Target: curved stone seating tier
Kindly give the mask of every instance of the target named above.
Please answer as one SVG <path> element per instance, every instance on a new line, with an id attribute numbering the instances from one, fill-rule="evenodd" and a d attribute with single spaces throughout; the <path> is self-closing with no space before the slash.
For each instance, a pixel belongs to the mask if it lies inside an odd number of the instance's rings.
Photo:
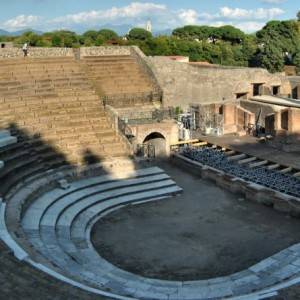
<path id="1" fill-rule="evenodd" d="M 91 172 L 88 178 L 75 177 L 69 185 L 59 188 L 55 187 L 54 182 L 63 178 L 69 178 L 73 171 L 67 171 L 53 172 L 35 178 L 18 189 L 10 198 L 5 207 L 6 225 L 2 225 L 2 238 L 10 245 L 16 256 L 28 262 L 33 266 L 57 278 L 82 289 L 98 294 L 117 299 L 219 299 L 223 298 L 238 299 L 263 299 L 268 296 L 276 294 L 276 290 L 300 282 L 300 244 L 291 247 L 245 270 L 232 275 L 208 280 L 181 282 L 150 279 L 121 270 L 104 259 L 96 252 L 90 240 L 90 233 L 93 226 L 100 218 L 125 205 L 143 203 L 149 201 L 159 201 L 170 195 L 182 192 L 162 169 L 155 168 L 139 169 L 129 174 L 119 174 L 119 178 L 109 175 L 93 176 Z M 20 220 L 21 228 L 15 220 Z"/>
<path id="2" fill-rule="evenodd" d="M 90 300 L 95 300 L 95 295 L 73 287 L 70 285 L 56 279 L 39 270 L 33 268 L 29 265 L 20 261 L 14 257 L 9 248 L 0 240 L 0 262 L 1 270 L 0 274 L 1 294 L 1 299 L 24 299 L 28 300 L 37 299 L 51 300 L 55 299 Z M 107 300 L 108 298 L 99 296 L 96 300 Z"/>
<path id="3" fill-rule="evenodd" d="M 0 130 L 0 149 L 2 148 L 6 148 L 7 146 L 12 145 L 16 143 L 17 143 L 17 138 L 13 136 L 11 136 L 10 131 L 6 130 Z M 0 160 L 0 171 L 3 168 L 5 163 L 4 164 L 3 157 L 2 156 L 2 160 Z"/>
<path id="4" fill-rule="evenodd" d="M 155 88 L 149 76 L 141 67 L 134 57 L 129 55 L 127 56 L 110 56 L 88 57 L 84 57 L 82 60 L 82 65 L 86 67 L 89 78 L 95 82 L 95 84 L 104 97 L 113 97 L 118 98 L 118 101 L 109 101 L 105 103 L 115 107 L 124 107 L 132 104 L 127 102 L 129 101 L 123 103 L 124 97 L 128 99 L 128 95 L 135 94 L 142 94 L 139 98 L 136 97 L 135 103 L 139 103 L 141 104 L 149 100 L 144 98 L 143 94 L 148 93 L 150 96 L 150 101 L 156 101 L 153 92 L 155 92 Z"/>
<path id="5" fill-rule="evenodd" d="M 16 143 L 17 142 L 17 138 L 13 136 L 11 136 L 10 131 L 6 130 L 0 130 L 0 148 L 2 148 Z"/>

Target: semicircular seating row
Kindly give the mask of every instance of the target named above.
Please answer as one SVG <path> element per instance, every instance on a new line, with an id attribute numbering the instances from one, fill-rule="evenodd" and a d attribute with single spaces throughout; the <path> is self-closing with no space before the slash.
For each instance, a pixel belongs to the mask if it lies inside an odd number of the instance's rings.
<path id="1" fill-rule="evenodd" d="M 226 297 L 237 297 L 254 292 L 248 299 L 263 299 L 262 295 L 268 295 L 285 280 L 296 280 L 300 274 L 300 245 L 293 246 L 279 253 L 244 271 L 232 275 L 214 279 L 188 282 L 165 281 L 141 277 L 118 268 L 101 257 L 94 248 L 90 240 L 90 232 L 93 225 L 99 218 L 125 205 L 135 204 L 162 199 L 182 191 L 173 180 L 158 167 L 136 170 L 128 179 L 117 179 L 109 175 L 105 175 L 81 179 L 64 186 L 52 189 L 30 200 L 31 204 L 26 206 L 26 198 L 47 181 L 33 182 L 27 185 L 12 197 L 7 204 L 5 214 L 7 219 L 11 217 L 20 220 L 22 230 L 18 232 L 18 236 L 14 235 L 15 229 L 8 226 L 9 233 L 14 239 L 24 252 L 18 256 L 49 274 L 88 291 L 118 299 L 218 299 Z M 16 208 L 24 206 L 23 212 L 16 212 Z M 63 174 L 52 178 L 64 178 Z"/>
<path id="2" fill-rule="evenodd" d="M 4 148 L 9 145 L 14 144 L 17 142 L 17 138 L 11 135 L 9 130 L 0 130 L 0 148 Z M 1 170 L 4 166 L 4 163 L 1 159 L 0 161 L 0 168 Z"/>

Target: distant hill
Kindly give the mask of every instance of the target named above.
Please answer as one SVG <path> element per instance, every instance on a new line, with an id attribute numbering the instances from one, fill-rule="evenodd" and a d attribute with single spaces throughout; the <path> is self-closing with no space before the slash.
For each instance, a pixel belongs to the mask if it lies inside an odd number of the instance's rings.
<path id="1" fill-rule="evenodd" d="M 0 36 L 6 36 L 10 34 L 9 32 L 4 30 L 0 29 Z"/>
<path id="2" fill-rule="evenodd" d="M 41 31 L 36 30 L 28 28 L 28 29 L 21 30 L 17 31 L 11 32 L 4 30 L 0 29 L 0 36 L 17 36 L 21 35 L 26 32 L 31 31 L 39 35 L 43 34 L 43 32 Z"/>

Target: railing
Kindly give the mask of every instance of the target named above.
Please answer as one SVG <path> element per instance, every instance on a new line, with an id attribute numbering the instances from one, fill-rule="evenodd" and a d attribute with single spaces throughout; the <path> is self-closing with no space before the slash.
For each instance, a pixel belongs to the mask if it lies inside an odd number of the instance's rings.
<path id="1" fill-rule="evenodd" d="M 157 109 L 152 112 L 151 118 L 127 119 L 126 117 L 120 118 L 117 111 L 111 106 L 107 105 L 106 110 L 111 121 L 113 125 L 116 132 L 120 133 L 122 137 L 126 140 L 128 146 L 132 147 L 133 142 L 135 137 L 132 131 L 131 126 L 135 125 L 144 124 L 150 124 L 160 122 L 167 119 L 175 119 L 176 114 L 175 113 L 175 109 L 171 108 L 165 109 Z M 156 151 L 149 149 L 147 153 L 153 155 L 150 157 L 154 157 Z M 142 146 L 145 147 L 147 146 Z"/>
<path id="2" fill-rule="evenodd" d="M 161 96 L 158 92 L 154 91 L 155 92 L 151 91 L 152 92 L 147 92 L 127 93 L 123 93 L 110 95 L 106 95 L 102 96 L 103 101 L 104 105 L 109 105 L 113 104 L 114 106 L 117 105 L 121 107 L 126 106 L 131 103 L 133 104 L 136 102 L 151 103 L 154 101 L 161 101 Z"/>
<path id="3" fill-rule="evenodd" d="M 134 134 L 133 136 L 132 131 L 131 129 L 126 122 L 126 121 L 118 117 L 117 119 L 118 125 L 118 131 L 121 133 L 127 138 L 131 144 L 134 138 Z"/>
<path id="4" fill-rule="evenodd" d="M 134 118 L 136 119 L 130 118 L 124 120 L 125 118 L 122 119 L 126 122 L 126 124 L 132 125 L 147 124 L 162 122 L 163 120 L 167 120 L 176 119 L 176 116 L 175 109 L 170 107 L 171 108 L 163 109 L 156 109 L 153 111 L 152 112 L 151 117 L 143 118 L 144 117 L 138 118 Z"/>

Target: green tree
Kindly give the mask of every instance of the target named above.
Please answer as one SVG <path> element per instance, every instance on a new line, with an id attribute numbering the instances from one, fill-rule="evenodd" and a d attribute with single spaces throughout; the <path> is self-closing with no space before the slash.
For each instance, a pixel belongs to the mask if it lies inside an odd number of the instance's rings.
<path id="1" fill-rule="evenodd" d="M 101 35 L 105 41 L 112 40 L 117 40 L 119 37 L 116 32 L 112 31 L 114 30 L 107 29 L 103 29 L 99 31 L 98 30 L 98 35 Z"/>
<path id="2" fill-rule="evenodd" d="M 293 63 L 296 67 L 296 70 L 297 74 L 300 74 L 300 48 L 299 51 L 294 55 L 293 59 Z"/>
<path id="3" fill-rule="evenodd" d="M 220 27 L 217 29 L 218 35 L 223 41 L 227 41 L 233 43 L 231 44 L 241 43 L 245 38 L 245 34 L 241 30 L 230 25 L 228 25 Z"/>
<path id="4" fill-rule="evenodd" d="M 299 27 L 296 21 L 273 21 L 269 22 L 264 26 L 262 30 L 258 31 L 256 35 L 257 35 L 258 43 L 262 49 L 260 54 L 262 66 L 266 67 L 269 71 L 273 72 L 282 70 L 282 64 L 284 64 L 284 58 L 287 54 L 292 57 L 299 51 L 300 37 Z"/>
<path id="5" fill-rule="evenodd" d="M 134 28 L 130 30 L 127 36 L 129 40 L 146 40 L 152 38 L 152 34 L 148 31 L 142 28 Z"/>
<path id="6" fill-rule="evenodd" d="M 62 39 L 58 34 L 54 34 L 52 37 L 52 41 L 51 39 L 52 45 L 54 47 L 62 47 L 63 43 L 62 44 Z"/>
<path id="7" fill-rule="evenodd" d="M 84 40 L 85 39 L 89 39 L 93 41 L 97 41 L 96 40 L 99 34 L 97 31 L 93 30 L 88 30 L 90 31 L 86 31 L 83 35 Z"/>
<path id="8" fill-rule="evenodd" d="M 85 38 L 83 41 L 83 45 L 87 47 L 93 46 L 94 44 L 94 40 L 89 37 Z"/>
<path id="9" fill-rule="evenodd" d="M 300 9 L 297 14 L 297 20 L 300 21 Z"/>
<path id="10" fill-rule="evenodd" d="M 279 72 L 283 71 L 284 65 L 284 60 L 283 55 L 281 49 L 277 47 L 275 43 L 270 43 L 266 45 L 265 45 L 263 53 L 262 51 L 261 60 L 261 66 L 267 69 L 272 73 Z"/>
<path id="11" fill-rule="evenodd" d="M 100 46 L 104 44 L 105 40 L 102 35 L 98 35 L 95 41 L 95 46 Z"/>
<path id="12" fill-rule="evenodd" d="M 273 42 L 277 44 L 277 48 L 281 49 L 283 52 L 287 52 L 293 54 L 298 47 L 300 40 L 299 26 L 298 26 L 297 22 L 293 21 L 270 21 L 264 26 L 262 30 L 258 31 L 257 34 L 258 42 L 266 44 L 270 42 Z"/>
<path id="13" fill-rule="evenodd" d="M 22 44 L 27 43 L 31 46 L 38 46 L 39 43 L 41 39 L 41 36 L 40 36 L 35 33 L 31 31 L 29 31 L 24 33 L 15 40 L 16 44 Z"/>
<path id="14" fill-rule="evenodd" d="M 174 36 L 183 39 L 190 39 L 207 40 L 213 33 L 213 27 L 207 26 L 188 25 L 183 27 L 175 29 L 172 34 Z"/>
<path id="15" fill-rule="evenodd" d="M 220 27 L 202 26 L 193 25 L 189 25 L 181 28 L 178 28 L 173 31 L 172 35 L 179 38 L 184 39 L 189 39 L 203 41 L 207 41 L 208 39 L 214 43 L 219 39 L 231 42 L 232 44 L 236 43 L 240 43 L 245 39 L 245 34 L 241 30 L 230 25 Z"/>

